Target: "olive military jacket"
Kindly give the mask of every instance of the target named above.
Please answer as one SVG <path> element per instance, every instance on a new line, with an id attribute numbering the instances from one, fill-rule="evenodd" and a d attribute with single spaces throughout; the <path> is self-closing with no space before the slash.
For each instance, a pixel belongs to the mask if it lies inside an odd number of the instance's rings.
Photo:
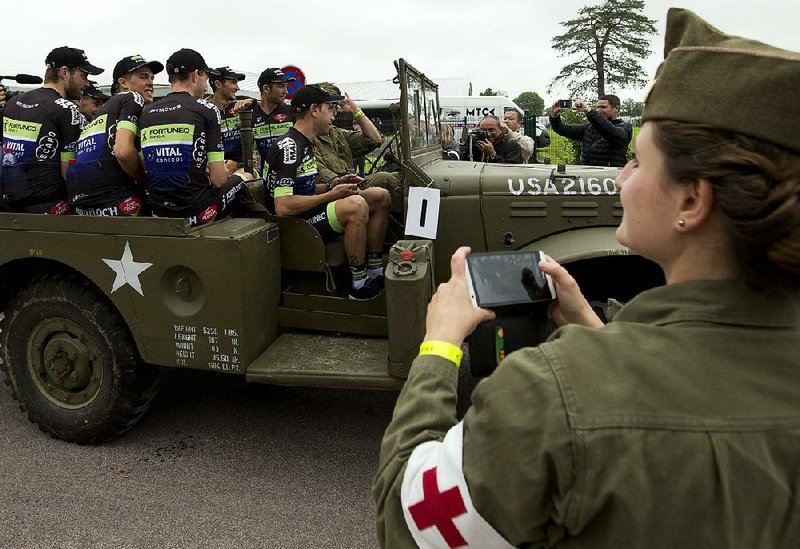
<path id="1" fill-rule="evenodd" d="M 317 137 L 313 142 L 319 175 L 316 183 L 326 184 L 335 177 L 350 173 L 355 173 L 353 166 L 353 159 L 366 154 L 380 145 L 382 141 L 374 141 L 368 138 L 360 131 L 353 131 L 332 127 L 328 136 Z"/>
<path id="2" fill-rule="evenodd" d="M 618 312 L 612 322 L 599 330 L 567 325 L 542 345 L 513 353 L 473 392 L 473 405 L 463 419 L 463 473 L 475 510 L 512 546 L 691 548 L 798 547 L 800 531 L 800 302 L 754 291 L 730 281 L 700 281 L 659 287 L 640 294 Z M 429 355 L 416 358 L 383 440 L 379 471 L 373 483 L 379 541 L 382 547 L 414 547 L 399 496 L 408 458 L 419 444 L 440 440 L 454 427 L 458 370 L 446 359 Z"/>

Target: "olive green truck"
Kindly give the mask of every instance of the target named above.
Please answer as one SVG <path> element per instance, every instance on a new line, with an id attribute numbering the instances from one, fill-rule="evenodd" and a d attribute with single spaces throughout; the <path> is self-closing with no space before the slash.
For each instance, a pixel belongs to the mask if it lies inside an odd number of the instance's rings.
<path id="1" fill-rule="evenodd" d="M 437 284 L 449 278 L 449 257 L 458 246 L 469 245 L 475 251 L 541 249 L 569 267 L 591 299 L 626 298 L 660 282 L 654 266 L 618 244 L 613 236 L 623 211 L 614 184 L 618 169 L 580 166 L 505 165 L 443 159 L 440 142 L 437 85 L 401 59 L 396 64 L 401 97 L 396 113 L 400 129 L 393 138 L 406 199 L 414 186 L 438 189 L 441 197 L 436 238 L 424 239 L 405 235 L 401 211 L 386 243 L 386 291 L 368 302 L 347 299 L 348 271 L 341 242 L 325 243 L 309 224 L 293 218 L 275 218 L 262 211 L 190 229 L 181 219 L 53 216 L 0 213 L 0 349 L 6 380 L 24 412 L 44 431 L 69 442 L 96 443 L 125 432 L 144 414 L 155 392 L 157 372 L 162 367 L 218 371 L 258 383 L 387 389 L 401 388 L 424 332 L 426 307 Z"/>

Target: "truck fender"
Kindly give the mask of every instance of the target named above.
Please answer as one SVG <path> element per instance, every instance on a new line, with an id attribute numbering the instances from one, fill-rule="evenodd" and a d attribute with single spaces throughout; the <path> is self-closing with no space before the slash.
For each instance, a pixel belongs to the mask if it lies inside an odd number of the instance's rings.
<path id="1" fill-rule="evenodd" d="M 560 263 L 567 264 L 581 260 L 612 256 L 622 256 L 637 255 L 628 248 L 620 244 L 615 237 L 616 227 L 594 227 L 570 231 L 549 236 L 526 245 L 520 250 L 541 250 Z"/>

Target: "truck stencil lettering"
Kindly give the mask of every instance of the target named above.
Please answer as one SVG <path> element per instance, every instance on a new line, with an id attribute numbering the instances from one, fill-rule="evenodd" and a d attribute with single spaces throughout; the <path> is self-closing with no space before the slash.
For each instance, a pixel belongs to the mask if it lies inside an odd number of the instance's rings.
<path id="1" fill-rule="evenodd" d="M 611 195 L 618 194 L 613 178 L 605 178 L 601 181 L 595 177 L 586 178 L 580 177 L 576 179 L 568 178 L 561 179 L 562 189 L 560 193 L 555 182 L 548 177 L 542 184 L 538 178 L 519 179 L 515 180 L 508 178 L 508 188 L 510 193 L 516 196 L 520 196 L 524 193 L 534 196 L 543 195 L 583 195 L 587 194 L 597 196 L 602 194 Z"/>

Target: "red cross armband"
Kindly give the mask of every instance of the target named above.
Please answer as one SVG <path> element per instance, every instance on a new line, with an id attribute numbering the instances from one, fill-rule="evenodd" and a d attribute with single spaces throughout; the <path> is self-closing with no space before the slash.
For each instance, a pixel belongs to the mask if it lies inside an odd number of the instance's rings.
<path id="1" fill-rule="evenodd" d="M 463 422 L 459 422 L 449 430 L 442 442 L 430 441 L 417 446 L 410 456 L 401 486 L 401 503 L 407 525 L 416 543 L 420 548 L 447 549 L 466 547 L 486 549 L 503 548 L 514 548 L 474 509 L 463 472 Z"/>

